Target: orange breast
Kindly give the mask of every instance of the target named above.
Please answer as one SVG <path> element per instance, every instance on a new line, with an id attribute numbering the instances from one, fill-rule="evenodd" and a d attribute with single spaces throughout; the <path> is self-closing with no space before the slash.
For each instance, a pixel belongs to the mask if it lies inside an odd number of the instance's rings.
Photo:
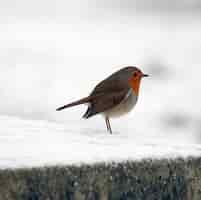
<path id="1" fill-rule="evenodd" d="M 136 78 L 133 78 L 129 80 L 129 83 L 135 94 L 138 96 L 139 92 L 140 84 L 140 78 L 134 79 Z"/>

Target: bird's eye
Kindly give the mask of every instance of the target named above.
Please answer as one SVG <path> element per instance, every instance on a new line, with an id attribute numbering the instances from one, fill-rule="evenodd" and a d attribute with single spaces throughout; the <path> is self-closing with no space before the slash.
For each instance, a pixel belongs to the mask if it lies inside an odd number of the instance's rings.
<path id="1" fill-rule="evenodd" d="M 137 75 L 136 71 L 133 75 L 135 78 Z"/>

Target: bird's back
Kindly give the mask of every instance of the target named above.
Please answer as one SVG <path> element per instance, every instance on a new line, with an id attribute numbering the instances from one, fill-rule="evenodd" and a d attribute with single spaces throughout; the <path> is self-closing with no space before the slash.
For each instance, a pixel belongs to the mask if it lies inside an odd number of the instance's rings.
<path id="1" fill-rule="evenodd" d="M 126 67 L 122 69 L 121 69 L 99 83 L 94 89 L 89 96 L 93 97 L 86 112 L 83 117 L 88 118 L 98 113 L 102 113 L 116 106 L 122 102 L 124 100 L 130 89 L 130 86 L 128 80 L 132 73 L 135 69 L 135 67 Z"/>
<path id="2" fill-rule="evenodd" d="M 132 73 L 136 68 L 134 67 L 126 67 L 114 73 L 102 81 L 98 84 L 96 86 L 90 95 L 96 95 L 100 93 L 108 93 L 121 91 L 126 89 L 129 90 L 130 88 L 130 86 L 128 80 Z"/>

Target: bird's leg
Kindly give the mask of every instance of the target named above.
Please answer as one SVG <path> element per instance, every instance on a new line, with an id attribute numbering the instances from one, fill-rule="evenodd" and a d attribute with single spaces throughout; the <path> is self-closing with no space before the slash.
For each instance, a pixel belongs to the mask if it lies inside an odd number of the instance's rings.
<path id="1" fill-rule="evenodd" d="M 112 131 L 109 119 L 108 117 L 108 123 L 110 135 L 111 133 L 112 135 Z"/>
<path id="2" fill-rule="evenodd" d="M 109 130 L 108 121 L 107 119 L 109 118 L 105 117 L 106 127 L 107 125 L 107 132 Z"/>
<path id="3" fill-rule="evenodd" d="M 110 124 L 109 118 L 107 117 L 105 118 L 107 129 L 110 133 L 111 134 L 112 134 L 112 130 Z"/>

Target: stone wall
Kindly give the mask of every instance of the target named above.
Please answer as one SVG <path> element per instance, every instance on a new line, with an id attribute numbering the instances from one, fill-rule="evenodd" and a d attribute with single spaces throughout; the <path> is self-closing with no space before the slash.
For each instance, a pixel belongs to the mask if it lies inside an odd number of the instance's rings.
<path id="1" fill-rule="evenodd" d="M 83 200 L 151 200 L 201 200 L 201 158 L 190 158 L 186 160 L 181 159 L 171 160 L 145 160 L 138 162 L 108 163 L 110 164 L 102 163 L 94 165 L 70 166 L 61 166 L 27 169 L 9 170 L 0 170 L 0 200 Z"/>

